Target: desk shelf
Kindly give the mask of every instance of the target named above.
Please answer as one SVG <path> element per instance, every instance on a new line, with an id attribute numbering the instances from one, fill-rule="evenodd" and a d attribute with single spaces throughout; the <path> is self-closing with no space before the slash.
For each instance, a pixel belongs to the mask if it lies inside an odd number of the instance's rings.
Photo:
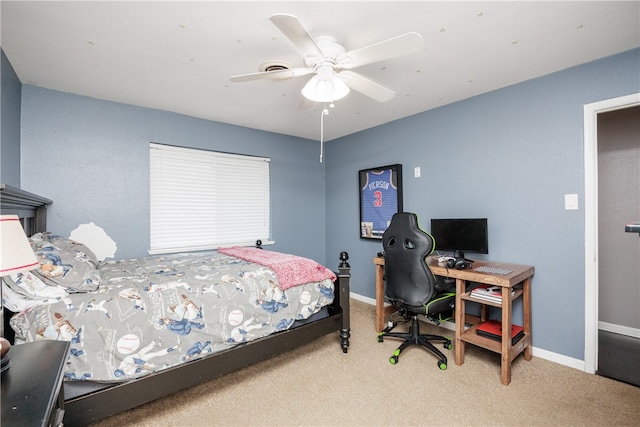
<path id="1" fill-rule="evenodd" d="M 479 325 L 474 325 L 467 329 L 461 334 L 460 339 L 465 342 L 478 346 L 497 353 L 502 353 L 502 343 L 500 342 L 477 334 L 476 330 Z M 510 361 L 512 361 L 527 347 L 531 344 L 531 334 L 526 332 L 519 341 L 512 345 Z"/>
<path id="2" fill-rule="evenodd" d="M 502 303 L 490 301 L 488 300 L 471 296 L 471 292 L 465 292 L 461 297 L 462 299 L 476 303 L 484 305 L 492 306 L 498 308 L 502 308 Z M 519 298 L 523 295 L 523 291 L 521 287 L 516 289 L 515 288 L 515 293 L 511 297 L 511 302 Z"/>

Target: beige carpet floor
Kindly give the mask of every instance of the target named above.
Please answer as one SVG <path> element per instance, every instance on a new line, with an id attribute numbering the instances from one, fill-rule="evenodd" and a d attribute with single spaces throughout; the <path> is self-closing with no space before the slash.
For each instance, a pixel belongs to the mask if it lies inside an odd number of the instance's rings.
<path id="1" fill-rule="evenodd" d="M 422 348 L 413 347 L 403 352 L 397 365 L 391 365 L 388 360 L 399 341 L 390 338 L 378 344 L 374 327 L 374 306 L 352 300 L 351 346 L 347 355 L 340 350 L 337 334 L 331 334 L 301 348 L 102 421 L 94 426 L 431 426 L 640 426 L 640 388 L 584 372 L 535 357 L 529 363 L 520 356 L 514 360 L 511 385 L 500 385 L 500 356 L 468 344 L 464 365 L 455 366 L 453 351 L 444 351 L 449 358 L 447 371 L 438 370 L 435 357 Z M 421 330 L 453 337 L 452 331 L 424 323 Z"/>

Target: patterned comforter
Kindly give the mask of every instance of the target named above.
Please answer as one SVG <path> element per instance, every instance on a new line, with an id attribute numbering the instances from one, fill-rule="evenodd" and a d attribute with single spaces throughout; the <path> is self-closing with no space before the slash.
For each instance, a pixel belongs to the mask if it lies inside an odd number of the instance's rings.
<path id="1" fill-rule="evenodd" d="M 47 291 L 38 304 L 29 304 L 10 320 L 18 340 L 29 341 L 50 339 L 71 341 L 71 349 L 65 372 L 65 379 L 116 382 L 138 377 L 192 360 L 290 327 L 296 319 L 305 319 L 333 301 L 334 289 L 332 279 L 308 283 L 282 290 L 273 271 L 266 267 L 213 251 L 187 255 L 183 254 L 108 262 L 78 275 L 80 267 L 92 266 L 93 262 L 87 248 L 70 242 L 73 262 L 59 258 L 58 278 L 74 270 L 83 283 L 65 287 L 56 276 L 46 277 L 45 270 L 16 275 L 8 283 L 10 293 L 28 289 L 33 293 Z M 46 238 L 31 244 L 42 260 L 63 246 L 58 239 Z"/>

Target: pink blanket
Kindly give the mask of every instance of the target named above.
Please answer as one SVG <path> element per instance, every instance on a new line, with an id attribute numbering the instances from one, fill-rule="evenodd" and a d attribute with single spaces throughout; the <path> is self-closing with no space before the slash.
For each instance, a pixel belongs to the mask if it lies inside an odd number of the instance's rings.
<path id="1" fill-rule="evenodd" d="M 248 247 L 230 247 L 228 248 L 219 248 L 218 252 L 229 255 L 251 262 L 257 263 L 272 269 L 276 275 L 280 288 L 285 290 L 291 287 L 310 282 L 318 282 L 328 278 L 335 282 L 336 277 L 334 273 L 329 269 L 312 260 L 298 256 Z"/>

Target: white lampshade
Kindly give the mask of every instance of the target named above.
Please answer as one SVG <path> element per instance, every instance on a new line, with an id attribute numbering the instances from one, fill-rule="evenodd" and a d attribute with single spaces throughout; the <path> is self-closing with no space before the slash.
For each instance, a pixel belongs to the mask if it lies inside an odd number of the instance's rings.
<path id="1" fill-rule="evenodd" d="M 17 215 L 0 215 L 0 276 L 5 276 L 32 269 L 38 267 L 39 263 L 31 247 Z"/>
<path id="2" fill-rule="evenodd" d="M 326 70 L 321 70 L 317 75 L 313 76 L 301 91 L 306 98 L 316 102 L 332 102 L 341 99 L 351 91 L 343 80 L 334 73 L 332 69 Z"/>

